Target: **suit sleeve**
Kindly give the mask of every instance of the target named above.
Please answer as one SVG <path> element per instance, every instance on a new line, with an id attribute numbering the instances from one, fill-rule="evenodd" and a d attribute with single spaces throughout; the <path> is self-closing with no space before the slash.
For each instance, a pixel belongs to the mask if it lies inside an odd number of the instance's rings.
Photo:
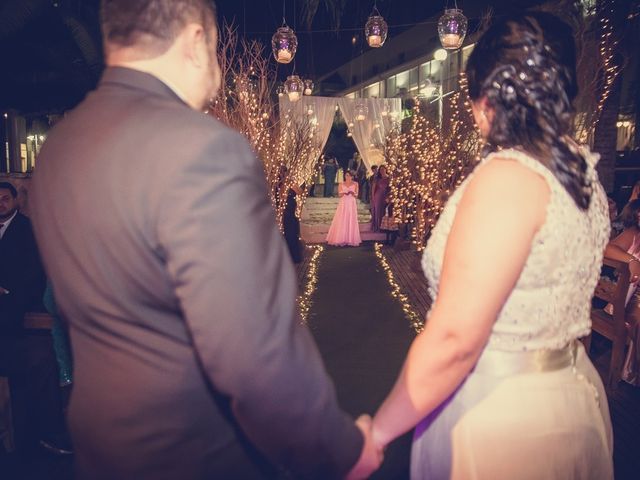
<path id="1" fill-rule="evenodd" d="M 334 390 L 308 329 L 301 326 L 296 304 L 297 280 L 282 237 L 277 228 L 272 207 L 268 198 L 262 169 L 244 138 L 228 130 L 217 133 L 192 159 L 182 162 L 181 169 L 167 188 L 159 213 L 158 234 L 183 312 L 203 367 L 214 386 L 230 398 L 235 417 L 246 434 L 272 460 L 304 477 L 335 478 L 344 474 L 356 462 L 362 447 L 362 436 L 350 417 L 340 410 Z"/>

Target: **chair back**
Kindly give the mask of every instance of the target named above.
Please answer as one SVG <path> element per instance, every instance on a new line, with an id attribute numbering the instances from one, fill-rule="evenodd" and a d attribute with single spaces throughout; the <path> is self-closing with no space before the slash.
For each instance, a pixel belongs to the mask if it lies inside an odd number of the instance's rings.
<path id="1" fill-rule="evenodd" d="M 620 379 L 628 336 L 625 314 L 625 303 L 630 284 L 630 271 L 627 263 L 610 259 L 605 257 L 603 263 L 603 274 L 598 282 L 594 294 L 593 307 L 591 311 L 592 330 L 612 341 L 612 352 L 608 378 L 609 385 L 615 386 Z M 613 306 L 613 313 L 605 306 L 609 304 Z"/>

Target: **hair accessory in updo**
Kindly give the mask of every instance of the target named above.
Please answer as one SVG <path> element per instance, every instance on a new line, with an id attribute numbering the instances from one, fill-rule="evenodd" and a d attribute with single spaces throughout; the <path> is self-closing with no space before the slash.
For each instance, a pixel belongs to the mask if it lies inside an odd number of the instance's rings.
<path id="1" fill-rule="evenodd" d="M 470 97 L 474 102 L 482 98 L 493 111 L 492 121 L 486 138 L 485 155 L 500 148 L 517 148 L 525 151 L 535 157 L 550 169 L 571 195 L 579 207 L 584 209 L 588 207 L 592 189 L 586 161 L 582 153 L 570 150 L 568 140 L 573 130 L 573 100 L 577 94 L 574 38 L 570 26 L 553 16 L 542 11 L 499 18 L 478 41 L 467 62 L 466 70 Z"/>

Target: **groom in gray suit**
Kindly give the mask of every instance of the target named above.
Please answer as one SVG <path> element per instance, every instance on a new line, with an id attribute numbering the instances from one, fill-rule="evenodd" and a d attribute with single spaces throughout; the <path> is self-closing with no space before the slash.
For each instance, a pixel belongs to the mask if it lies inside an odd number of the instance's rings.
<path id="1" fill-rule="evenodd" d="M 101 23 L 108 67 L 97 89 L 53 129 L 40 154 L 32 195 L 36 236 L 61 309 L 70 326 L 75 368 L 69 418 L 80 479 L 247 479 L 272 477 L 279 466 L 303 478 L 359 477 L 370 474 L 382 458 L 369 441 L 369 418 L 361 417 L 356 423 L 339 408 L 334 389 L 308 330 L 299 324 L 296 302 L 296 277 L 268 199 L 261 168 L 245 139 L 200 111 L 219 86 L 221 73 L 215 55 L 217 36 L 214 6 L 205 0 L 102 0 Z"/>

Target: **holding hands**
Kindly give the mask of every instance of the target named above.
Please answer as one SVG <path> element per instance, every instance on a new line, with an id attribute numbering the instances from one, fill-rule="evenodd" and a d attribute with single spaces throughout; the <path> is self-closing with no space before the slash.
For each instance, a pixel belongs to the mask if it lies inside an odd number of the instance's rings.
<path id="1" fill-rule="evenodd" d="M 364 437 L 364 442 L 361 454 L 358 460 L 346 477 L 347 480 L 355 480 L 367 478 L 375 471 L 379 468 L 383 460 L 383 450 L 374 442 L 372 429 L 373 423 L 371 417 L 365 414 L 360 416 L 356 421 L 356 425 L 361 431 Z"/>

